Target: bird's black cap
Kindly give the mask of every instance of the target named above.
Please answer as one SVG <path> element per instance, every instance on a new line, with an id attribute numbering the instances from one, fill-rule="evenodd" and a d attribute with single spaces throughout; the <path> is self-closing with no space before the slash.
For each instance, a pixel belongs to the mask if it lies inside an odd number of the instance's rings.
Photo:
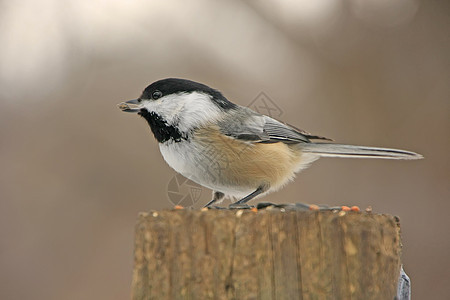
<path id="1" fill-rule="evenodd" d="M 162 97 L 173 94 L 181 93 L 185 93 L 198 92 L 207 94 L 211 96 L 211 100 L 219 107 L 226 110 L 236 108 L 237 106 L 224 97 L 219 91 L 200 83 L 185 79 L 173 78 L 167 78 L 155 82 L 146 87 L 141 96 L 142 99 L 152 99 L 152 96 L 155 91 L 158 91 L 162 93 Z"/>

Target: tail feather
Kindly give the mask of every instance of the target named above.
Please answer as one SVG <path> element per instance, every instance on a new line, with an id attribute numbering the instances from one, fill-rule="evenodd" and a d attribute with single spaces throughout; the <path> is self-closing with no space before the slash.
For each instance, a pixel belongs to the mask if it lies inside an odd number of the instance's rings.
<path id="1" fill-rule="evenodd" d="M 306 153 L 313 153 L 323 157 L 341 157 L 348 158 L 346 157 L 359 158 L 370 158 L 393 159 L 400 159 L 411 160 L 420 159 L 424 157 L 419 154 L 412 152 L 403 150 L 386 148 L 373 147 L 363 146 L 349 145 L 326 143 L 309 143 L 307 144 L 302 144 L 302 151 Z"/>

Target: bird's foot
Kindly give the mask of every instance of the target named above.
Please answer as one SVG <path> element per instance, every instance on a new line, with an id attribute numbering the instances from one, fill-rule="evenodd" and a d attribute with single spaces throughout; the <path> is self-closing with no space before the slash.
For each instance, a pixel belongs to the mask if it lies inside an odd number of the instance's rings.
<path id="1" fill-rule="evenodd" d="M 228 207 L 228 209 L 251 209 L 255 207 L 256 206 L 251 206 L 247 204 L 231 203 Z"/>

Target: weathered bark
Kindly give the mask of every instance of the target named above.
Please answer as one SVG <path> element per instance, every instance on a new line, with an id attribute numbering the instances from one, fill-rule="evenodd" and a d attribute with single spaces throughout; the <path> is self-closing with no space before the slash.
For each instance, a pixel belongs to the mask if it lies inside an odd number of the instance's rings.
<path id="1" fill-rule="evenodd" d="M 182 210 L 141 213 L 136 227 L 135 260 L 132 288 L 132 299 L 394 299 L 400 270 L 400 242 L 398 221 L 393 216 L 351 212 L 351 213 L 323 211 L 312 212 L 269 210 L 258 211 L 214 210 L 202 211 Z"/>

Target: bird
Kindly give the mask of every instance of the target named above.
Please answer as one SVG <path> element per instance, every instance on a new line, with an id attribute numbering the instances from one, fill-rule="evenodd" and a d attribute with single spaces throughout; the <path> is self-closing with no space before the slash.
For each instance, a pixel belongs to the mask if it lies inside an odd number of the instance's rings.
<path id="1" fill-rule="evenodd" d="M 226 198 L 237 199 L 231 205 L 247 205 L 248 201 L 278 190 L 294 179 L 295 175 L 321 157 L 370 158 L 414 160 L 424 158 L 419 154 L 404 150 L 354 145 L 338 144 L 327 138 L 312 134 L 281 121 L 230 101 L 219 91 L 204 84 L 186 79 L 174 78 L 166 78 L 154 82 L 147 86 L 138 98 L 117 104 L 123 112 L 136 113 L 145 119 L 159 145 L 160 152 L 167 164 L 177 172 L 200 185 L 212 190 L 212 199 L 204 206 L 211 208 L 220 203 Z"/>

